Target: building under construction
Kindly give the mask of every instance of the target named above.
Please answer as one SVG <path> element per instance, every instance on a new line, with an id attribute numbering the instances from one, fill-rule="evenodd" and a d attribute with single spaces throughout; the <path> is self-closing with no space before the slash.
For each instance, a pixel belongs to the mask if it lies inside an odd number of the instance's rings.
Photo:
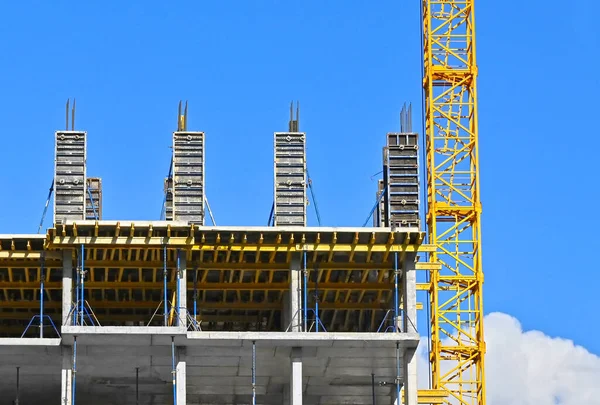
<path id="1" fill-rule="evenodd" d="M 383 170 L 370 220 L 358 228 L 307 226 L 307 200 L 312 189 L 307 169 L 306 145 L 311 135 L 301 132 L 298 116 L 291 114 L 287 132 L 274 132 L 273 205 L 268 227 L 217 227 L 205 194 L 205 160 L 211 156 L 204 133 L 187 130 L 187 107 L 178 114 L 177 130 L 172 134 L 172 159 L 168 176 L 155 182 L 164 189 L 164 209 L 160 221 L 103 220 L 101 178 L 88 176 L 86 168 L 87 132 L 76 130 L 67 105 L 67 129 L 55 133 L 53 226 L 39 234 L 0 235 L 0 405 L 54 403 L 68 405 L 127 404 L 442 404 L 485 405 L 485 389 L 479 172 L 474 0 L 423 1 L 422 5 L 423 63 L 423 137 L 412 130 L 411 110 L 403 110 L 400 133 L 381 134 Z M 426 297 L 425 305 L 430 369 L 430 389 L 417 391 L 416 349 L 420 340 L 417 329 L 418 291 Z M 416 271 L 427 276 L 417 284 Z"/>
<path id="2" fill-rule="evenodd" d="M 205 133 L 187 130 L 187 105 L 172 136 L 172 164 L 166 180 L 157 179 L 157 186 L 165 185 L 164 219 L 144 221 L 106 220 L 102 218 L 102 179 L 86 175 L 87 132 L 71 129 L 55 132 L 55 156 L 53 226 L 43 234 L 0 235 L 0 320 L 2 371 L 0 398 L 28 403 L 99 404 L 195 404 L 288 403 L 297 404 L 392 403 L 399 395 L 406 404 L 417 403 L 415 352 L 419 339 L 416 328 L 416 292 L 415 269 L 417 252 L 426 249 L 419 226 L 418 135 L 404 128 L 403 132 L 382 134 L 384 174 L 371 226 L 352 228 L 307 227 L 307 205 L 310 182 L 307 174 L 306 133 L 300 132 L 298 116 L 291 115 L 287 132 L 274 132 L 274 201 L 268 227 L 222 227 L 206 224 L 205 164 Z"/>

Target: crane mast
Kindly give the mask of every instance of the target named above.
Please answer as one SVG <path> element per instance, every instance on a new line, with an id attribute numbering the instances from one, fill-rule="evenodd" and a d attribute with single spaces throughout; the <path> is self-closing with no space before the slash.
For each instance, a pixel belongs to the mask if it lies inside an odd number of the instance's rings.
<path id="1" fill-rule="evenodd" d="M 482 295 L 483 276 L 481 258 L 481 248 L 478 139 L 477 76 L 474 10 L 474 0 L 421 0 L 423 27 L 423 84 L 424 88 L 427 180 L 427 230 L 429 242 L 437 248 L 429 257 L 430 262 L 441 264 L 441 269 L 429 271 L 431 345 L 430 358 L 433 389 L 446 391 L 448 404 L 485 405 L 483 306 Z"/>

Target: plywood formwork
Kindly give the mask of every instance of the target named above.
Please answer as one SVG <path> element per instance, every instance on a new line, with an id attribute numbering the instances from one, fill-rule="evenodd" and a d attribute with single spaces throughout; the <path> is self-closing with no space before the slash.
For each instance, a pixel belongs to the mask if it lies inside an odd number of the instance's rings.
<path id="1" fill-rule="evenodd" d="M 393 303 L 393 257 L 396 252 L 401 262 L 430 247 L 422 244 L 423 234 L 415 230 L 393 232 L 386 228 L 339 228 L 269 227 L 248 228 L 226 227 L 215 228 L 199 227 L 178 222 L 157 221 L 151 222 L 79 221 L 73 224 L 51 228 L 45 238 L 33 235 L 2 237 L 0 243 L 0 326 L 15 326 L 15 331 L 1 328 L 5 335 L 13 335 L 17 328 L 23 329 L 29 317 L 39 311 L 39 294 L 42 256 L 46 273 L 45 311 L 60 323 L 62 251 L 71 251 L 74 257 L 84 246 L 86 276 L 85 285 L 86 297 L 102 325 L 148 325 L 163 297 L 163 274 L 166 264 L 169 292 L 176 290 L 176 256 L 178 249 L 185 256 L 187 264 L 187 308 L 193 308 L 193 296 L 197 297 L 198 316 L 206 330 L 282 330 L 281 315 L 284 293 L 289 290 L 290 259 L 293 254 L 307 251 L 308 290 L 319 289 L 321 318 L 329 331 L 376 330 Z M 314 296 L 311 292 L 309 305 L 314 305 Z M 166 247 L 167 261 L 163 261 L 163 252 Z"/>

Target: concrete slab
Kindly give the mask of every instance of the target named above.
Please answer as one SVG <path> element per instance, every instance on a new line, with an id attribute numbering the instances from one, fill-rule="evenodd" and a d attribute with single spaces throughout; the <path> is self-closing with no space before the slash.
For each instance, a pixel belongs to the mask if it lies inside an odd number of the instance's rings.
<path id="1" fill-rule="evenodd" d="M 78 345 L 150 346 L 171 345 L 171 337 L 175 337 L 175 345 L 185 345 L 186 335 L 186 331 L 184 327 L 141 327 L 119 326 L 62 326 L 61 331 L 63 345 L 72 345 L 74 340 L 74 336 L 77 336 Z"/>
<path id="2" fill-rule="evenodd" d="M 62 343 L 60 338 L 0 338 L 0 346 L 54 346 L 58 346 Z"/>
<path id="3" fill-rule="evenodd" d="M 188 332 L 186 346 L 200 346 L 204 345 L 215 346 L 232 346 L 251 347 L 254 340 L 258 346 L 267 347 L 309 347 L 346 349 L 379 348 L 395 348 L 398 342 L 401 348 L 416 349 L 420 336 L 416 333 L 334 333 L 322 332 L 318 333 L 290 332 Z M 359 356 L 362 351 L 355 351 Z"/>

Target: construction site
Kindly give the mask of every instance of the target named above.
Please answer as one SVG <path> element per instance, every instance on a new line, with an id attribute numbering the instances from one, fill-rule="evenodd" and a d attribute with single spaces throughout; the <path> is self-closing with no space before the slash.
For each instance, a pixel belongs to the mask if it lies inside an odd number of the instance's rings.
<path id="1" fill-rule="evenodd" d="M 64 129 L 51 128 L 46 136 L 54 138 L 54 173 L 38 234 L 4 234 L 0 232 L 0 405 L 19 404 L 103 405 L 364 404 L 485 404 L 483 317 L 476 76 L 473 0 L 457 1 L 423 1 L 423 117 L 417 117 L 409 103 L 400 111 L 400 130 L 383 133 L 373 139 L 382 149 L 381 171 L 371 210 L 362 227 L 324 227 L 321 222 L 308 170 L 310 133 L 302 131 L 299 107 L 291 104 L 287 128 L 272 128 L 273 168 L 273 202 L 267 226 L 217 226 L 205 190 L 206 181 L 224 181 L 205 171 L 205 161 L 211 159 L 210 135 L 197 128 L 188 128 L 188 105 L 180 103 L 173 134 L 163 134 L 171 140 L 172 152 L 168 175 L 155 181 L 165 194 L 161 219 L 136 220 L 103 218 L 103 173 L 87 173 L 88 138 L 99 136 L 75 125 L 75 103 L 67 102 Z M 427 340 L 429 368 L 417 370 L 417 348 Z M 307 226 L 308 210 L 315 208 L 318 226 Z M 417 373 L 429 375 L 429 387 L 418 386 Z M 45 214 L 52 215 L 52 227 L 43 228 Z M 428 327 L 419 331 L 417 319 Z"/>

